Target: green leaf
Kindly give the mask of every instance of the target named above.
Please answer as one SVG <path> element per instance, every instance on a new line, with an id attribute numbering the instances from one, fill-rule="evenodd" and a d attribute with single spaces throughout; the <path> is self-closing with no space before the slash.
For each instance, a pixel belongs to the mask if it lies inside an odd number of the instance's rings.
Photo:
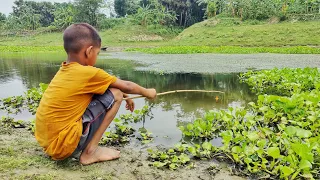
<path id="1" fill-rule="evenodd" d="M 179 162 L 179 158 L 175 155 L 174 155 L 171 161 L 173 163 L 175 163 Z"/>
<path id="2" fill-rule="evenodd" d="M 294 171 L 295 170 L 291 168 L 286 166 L 282 166 L 280 169 L 283 175 L 283 177 L 287 177 L 293 173 Z"/>
<path id="3" fill-rule="evenodd" d="M 305 173 L 301 175 L 303 177 L 305 177 L 303 178 L 310 180 L 308 179 L 313 180 L 314 179 L 313 175 L 310 173 Z"/>
<path id="4" fill-rule="evenodd" d="M 297 136 L 301 138 L 307 138 L 311 136 L 312 136 L 312 132 L 310 131 L 299 128 L 298 127 L 296 134 L 297 132 Z"/>
<path id="5" fill-rule="evenodd" d="M 237 162 L 240 162 L 240 159 L 238 154 L 234 154 L 234 152 L 232 155 L 234 160 Z"/>
<path id="6" fill-rule="evenodd" d="M 135 115 L 136 114 L 140 114 L 140 110 L 136 109 L 138 110 L 134 110 Z"/>
<path id="7" fill-rule="evenodd" d="M 196 151 L 195 147 L 190 146 L 188 149 L 188 150 L 191 154 L 195 156 L 196 155 Z"/>
<path id="8" fill-rule="evenodd" d="M 182 164 L 184 164 L 190 161 L 190 159 L 188 155 L 182 153 L 179 157 L 180 160 Z"/>
<path id="9" fill-rule="evenodd" d="M 252 159 L 248 158 L 245 158 L 244 160 L 246 164 L 248 164 L 252 162 Z"/>
<path id="10" fill-rule="evenodd" d="M 307 169 L 311 169 L 312 168 L 312 164 L 307 160 L 301 160 L 299 166 L 299 168 L 304 170 Z"/>
<path id="11" fill-rule="evenodd" d="M 264 139 L 262 140 L 257 141 L 257 143 L 258 147 L 263 148 L 264 148 L 267 143 L 268 142 Z"/>
<path id="12" fill-rule="evenodd" d="M 167 154 L 163 153 L 160 155 L 160 159 L 163 160 L 165 160 L 169 158 L 169 156 Z"/>
<path id="13" fill-rule="evenodd" d="M 170 169 L 173 170 L 177 169 L 177 166 L 179 166 L 175 163 L 171 163 L 169 166 Z"/>
<path id="14" fill-rule="evenodd" d="M 243 152 L 242 148 L 239 146 L 235 146 L 232 148 L 232 152 L 235 153 L 239 154 L 239 153 Z"/>
<path id="15" fill-rule="evenodd" d="M 267 154 L 275 159 L 280 157 L 280 151 L 278 147 L 270 147 L 269 149 L 268 147 Z"/>
<path id="16" fill-rule="evenodd" d="M 230 130 L 226 131 L 225 131 L 220 134 L 222 136 L 223 140 L 225 143 L 229 143 L 233 137 L 233 132 Z"/>
<path id="17" fill-rule="evenodd" d="M 293 126 L 289 126 L 285 128 L 285 132 L 290 136 L 294 136 L 296 134 L 297 130 L 297 128 Z"/>
<path id="18" fill-rule="evenodd" d="M 268 106 L 264 106 L 258 109 L 263 112 L 267 112 L 269 109 L 269 107 Z"/>
<path id="19" fill-rule="evenodd" d="M 188 130 L 192 130 L 193 129 L 193 125 L 192 124 L 188 124 L 187 127 Z"/>
<path id="20" fill-rule="evenodd" d="M 209 142 L 205 142 L 202 144 L 202 148 L 206 150 L 209 150 L 210 151 L 212 147 L 212 144 Z"/>
<path id="21" fill-rule="evenodd" d="M 168 153 L 174 153 L 175 152 L 174 149 L 172 149 L 172 148 L 168 150 Z"/>
<path id="22" fill-rule="evenodd" d="M 248 133 L 247 137 L 248 137 L 250 141 L 254 141 L 260 138 L 259 137 L 259 136 L 257 132 L 252 132 Z"/>
<path id="23" fill-rule="evenodd" d="M 249 156 L 255 153 L 255 149 L 253 147 L 247 146 L 244 148 L 244 153 L 248 156 Z"/>
<path id="24" fill-rule="evenodd" d="M 153 162 L 153 166 L 156 167 L 157 167 L 159 168 L 164 166 L 168 163 L 163 163 L 158 161 L 154 161 L 156 162 Z"/>
<path id="25" fill-rule="evenodd" d="M 117 118 L 116 117 L 113 121 L 117 123 L 120 123 L 121 121 L 121 120 Z"/>
<path id="26" fill-rule="evenodd" d="M 311 151 L 313 150 L 311 149 L 310 148 L 307 144 L 296 143 L 292 143 L 291 146 L 292 146 L 292 150 L 302 158 L 300 159 L 304 159 L 307 160 L 311 162 L 313 162 L 314 156 L 313 158 L 314 154 Z"/>

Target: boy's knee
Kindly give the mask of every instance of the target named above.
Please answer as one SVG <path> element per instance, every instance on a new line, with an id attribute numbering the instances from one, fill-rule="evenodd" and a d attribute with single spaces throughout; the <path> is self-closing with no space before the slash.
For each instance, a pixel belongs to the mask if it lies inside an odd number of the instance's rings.
<path id="1" fill-rule="evenodd" d="M 114 97 L 115 101 L 122 101 L 123 99 L 123 95 L 122 91 L 118 90 L 120 89 L 113 88 L 108 89 L 111 91 Z"/>

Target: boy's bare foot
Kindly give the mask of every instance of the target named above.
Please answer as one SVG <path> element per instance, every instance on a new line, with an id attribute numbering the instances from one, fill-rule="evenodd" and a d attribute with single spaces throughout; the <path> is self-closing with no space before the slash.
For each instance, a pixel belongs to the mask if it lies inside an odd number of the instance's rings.
<path id="1" fill-rule="evenodd" d="M 80 163 L 83 165 L 87 165 L 92 164 L 98 162 L 108 161 L 118 159 L 120 156 L 120 151 L 119 151 L 104 147 L 98 147 L 98 148 L 91 152 L 85 151 L 83 151 L 80 157 Z"/>

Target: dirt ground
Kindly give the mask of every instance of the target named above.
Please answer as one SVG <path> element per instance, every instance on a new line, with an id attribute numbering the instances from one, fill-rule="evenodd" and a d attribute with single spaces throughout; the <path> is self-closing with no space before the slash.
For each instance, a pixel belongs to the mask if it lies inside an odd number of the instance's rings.
<path id="1" fill-rule="evenodd" d="M 53 161 L 43 153 L 32 134 L 25 129 L 12 129 L 9 131 L 0 130 L 0 179 L 57 179 L 95 179 L 99 180 L 106 179 L 127 179 L 134 180 L 157 179 L 161 180 L 172 179 L 177 179 L 224 180 L 239 180 L 244 178 L 237 176 L 232 176 L 227 167 L 217 164 L 218 168 L 217 173 L 206 169 L 217 162 L 201 161 L 194 161 L 196 166 L 194 169 L 181 168 L 175 171 L 164 169 L 158 169 L 149 166 L 150 161 L 147 161 L 147 155 L 145 149 L 139 151 L 135 149 L 123 147 L 114 147 L 121 151 L 121 158 L 118 160 L 85 166 L 80 165 L 77 159 L 69 159 L 62 161 Z"/>

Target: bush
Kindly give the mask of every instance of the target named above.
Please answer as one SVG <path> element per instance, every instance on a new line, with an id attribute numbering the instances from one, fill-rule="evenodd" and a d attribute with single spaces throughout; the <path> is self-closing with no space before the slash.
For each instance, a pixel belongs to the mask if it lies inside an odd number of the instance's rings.
<path id="1" fill-rule="evenodd" d="M 106 29 L 110 29 L 116 26 L 124 24 L 126 20 L 125 18 L 104 18 L 98 21 L 98 29 L 102 30 Z"/>
<path id="2" fill-rule="evenodd" d="M 154 33 L 158 35 L 168 35 L 175 36 L 182 32 L 183 30 L 183 28 L 174 26 L 169 27 L 167 26 L 157 26 L 151 25 L 147 27 L 148 31 Z"/>

